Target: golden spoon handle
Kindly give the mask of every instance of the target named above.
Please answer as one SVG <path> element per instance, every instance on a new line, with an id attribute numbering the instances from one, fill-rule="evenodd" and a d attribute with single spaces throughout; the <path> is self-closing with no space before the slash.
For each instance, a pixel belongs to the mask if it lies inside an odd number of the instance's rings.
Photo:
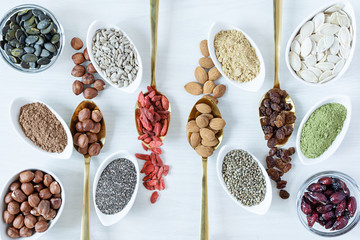
<path id="1" fill-rule="evenodd" d="M 209 238 L 208 219 L 208 203 L 207 184 L 207 158 L 203 158 L 202 161 L 203 170 L 202 183 L 202 197 L 201 216 L 201 229 L 200 240 L 208 240 Z"/>
<path id="2" fill-rule="evenodd" d="M 150 0 L 150 13 L 151 33 L 151 86 L 156 89 L 156 82 L 155 77 L 156 69 L 156 65 L 157 45 L 157 36 L 158 22 L 158 18 L 159 0 Z"/>
<path id="3" fill-rule="evenodd" d="M 81 240 L 90 240 L 90 214 L 89 193 L 89 179 L 90 157 L 85 157 L 84 162 L 85 162 L 84 175 L 84 181 L 83 200 L 82 218 L 81 229 Z"/>
<path id="4" fill-rule="evenodd" d="M 275 75 L 274 88 L 280 88 L 279 78 L 280 72 L 280 67 L 281 41 L 281 35 L 282 15 L 282 0 L 275 0 L 273 1 L 274 7 L 274 27 L 275 33 L 274 31 L 275 49 Z"/>

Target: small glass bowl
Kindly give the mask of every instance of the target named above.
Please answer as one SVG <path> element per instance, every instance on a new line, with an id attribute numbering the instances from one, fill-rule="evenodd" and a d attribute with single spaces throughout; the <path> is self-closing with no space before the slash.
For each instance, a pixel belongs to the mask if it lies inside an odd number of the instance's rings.
<path id="1" fill-rule="evenodd" d="M 317 222 L 316 222 L 312 228 L 309 227 L 307 221 L 307 216 L 302 212 L 301 207 L 301 203 L 303 195 L 306 191 L 307 187 L 311 184 L 318 181 L 321 178 L 327 176 L 337 178 L 345 182 L 350 191 L 350 196 L 354 196 L 358 204 L 360 197 L 360 189 L 354 179 L 347 175 L 343 173 L 335 171 L 325 171 L 316 174 L 307 179 L 301 186 L 298 191 L 297 196 L 297 200 L 296 205 L 297 209 L 297 213 L 300 221 L 307 230 L 318 235 L 326 237 L 333 237 L 342 235 L 348 232 L 356 226 L 359 221 L 360 217 L 360 213 L 359 208 L 357 208 L 354 216 L 350 218 L 348 223 L 343 229 L 339 230 L 331 231 L 330 229 L 326 229 Z"/>
<path id="2" fill-rule="evenodd" d="M 53 14 L 48 10 L 38 5 L 32 4 L 24 4 L 15 7 L 8 11 L 2 19 L 0 23 L 0 29 L 3 29 L 7 22 L 13 14 L 26 9 L 38 9 L 42 11 L 48 15 L 52 20 L 56 27 L 60 36 L 60 46 L 59 46 L 57 54 L 51 60 L 49 64 L 45 65 L 43 65 L 39 68 L 30 69 L 26 69 L 21 67 L 20 64 L 16 64 L 11 61 L 5 51 L 1 48 L 0 47 L 0 52 L 6 63 L 7 63 L 12 67 L 22 72 L 31 73 L 36 73 L 41 72 L 51 67 L 55 62 L 60 55 L 62 51 L 63 47 L 65 43 L 65 38 L 64 31 L 62 26 L 57 20 Z"/>

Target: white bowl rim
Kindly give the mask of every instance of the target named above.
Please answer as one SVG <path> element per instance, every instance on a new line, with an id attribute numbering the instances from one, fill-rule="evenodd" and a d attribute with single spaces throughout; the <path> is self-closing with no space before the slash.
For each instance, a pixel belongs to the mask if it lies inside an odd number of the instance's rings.
<path id="1" fill-rule="evenodd" d="M 350 124 L 352 112 L 351 100 L 348 96 L 344 95 L 332 95 L 321 100 L 314 104 L 307 112 L 303 118 L 300 124 L 297 132 L 296 141 L 297 154 L 300 158 L 300 162 L 305 165 L 311 165 L 319 163 L 324 161 L 333 155 L 341 144 L 346 134 Z M 328 103 L 339 103 L 346 107 L 347 111 L 347 115 L 342 128 L 341 132 L 337 135 L 335 139 L 327 150 L 321 155 L 318 158 L 310 159 L 303 155 L 300 146 L 300 140 L 302 129 L 304 125 L 312 113 L 317 109 Z"/>
<path id="2" fill-rule="evenodd" d="M 120 150 L 108 156 L 101 164 L 98 168 L 94 178 L 93 185 L 93 202 L 95 210 L 100 221 L 104 226 L 110 226 L 116 223 L 126 216 L 132 207 L 135 201 L 139 187 L 140 175 L 139 167 L 138 163 L 133 154 L 125 150 Z M 130 160 L 134 164 L 137 176 L 137 182 L 133 194 L 131 198 L 125 207 L 119 212 L 111 215 L 107 215 L 102 213 L 97 206 L 96 201 L 96 190 L 99 179 L 103 171 L 109 164 L 115 160 L 120 158 L 124 158 Z"/>
<path id="3" fill-rule="evenodd" d="M 73 150 L 73 139 L 72 135 L 68 126 L 62 117 L 50 106 L 46 103 L 40 100 L 34 98 L 28 97 L 19 97 L 14 99 L 13 99 L 10 105 L 10 118 L 13 127 L 18 136 L 31 146 L 32 148 L 45 154 L 51 157 L 62 159 L 68 159 L 71 157 Z M 24 133 L 19 123 L 18 122 L 20 110 L 21 107 L 28 104 L 37 102 L 44 104 L 55 116 L 59 120 L 63 127 L 66 133 L 68 141 L 66 146 L 63 152 L 59 153 L 51 153 L 44 150 L 34 144 Z"/>
<path id="4" fill-rule="evenodd" d="M 136 46 L 132 40 L 126 32 L 116 25 L 103 22 L 104 21 L 94 20 L 90 25 L 88 29 L 86 40 L 86 45 L 89 56 L 92 63 L 98 74 L 109 84 L 115 88 L 121 91 L 128 93 L 132 93 L 136 91 L 140 85 L 140 84 L 142 80 L 143 70 L 143 66 L 140 54 Z M 103 28 L 113 28 L 122 32 L 123 34 L 129 41 L 134 47 L 136 53 L 138 58 L 139 69 L 137 75 L 135 79 L 131 84 L 126 87 L 119 87 L 113 83 L 103 74 L 100 68 L 95 61 L 95 60 L 92 49 L 92 40 L 96 31 Z"/>
<path id="5" fill-rule="evenodd" d="M 65 202 L 66 198 L 64 186 L 59 178 L 51 171 L 38 168 L 25 168 L 21 170 L 11 174 L 12 177 L 9 178 L 2 187 L 1 197 L 0 208 L 1 213 L 3 213 L 5 205 L 4 201 L 3 200 L 8 192 L 9 187 L 12 182 L 19 178 L 19 174 L 24 171 L 31 170 L 29 171 L 34 171 L 38 170 L 51 175 L 52 176 L 54 180 L 58 182 L 61 188 L 61 196 L 62 202 L 61 206 L 57 212 L 57 213 L 56 217 L 52 220 L 51 220 L 48 228 L 45 232 L 41 233 L 34 232 L 34 234 L 30 237 L 29 237 L 25 239 L 31 240 L 35 240 L 39 238 L 45 234 L 56 224 L 62 213 L 65 205 Z M 7 236 L 6 232 L 1 230 L 2 226 L 6 226 L 5 227 L 4 231 L 6 229 L 8 225 L 2 220 L 1 219 L 0 230 L 0 239 L 5 240 L 10 240 L 12 239 Z"/>
<path id="6" fill-rule="evenodd" d="M 348 0 L 333 0 L 335 1 L 328 2 L 321 7 L 314 11 L 309 15 L 301 21 L 292 33 L 288 41 L 285 51 L 285 59 L 286 65 L 289 71 L 294 78 L 299 81 L 309 86 L 313 86 L 317 87 L 319 86 L 323 86 L 336 81 L 342 77 L 345 73 L 349 67 L 352 61 L 355 50 L 356 44 L 356 30 L 357 32 L 356 23 L 356 19 L 354 10 L 351 4 Z M 353 36 L 352 45 L 349 57 L 346 62 L 342 70 L 333 78 L 325 82 L 321 83 L 311 83 L 304 80 L 297 75 L 290 65 L 289 60 L 289 55 L 291 44 L 293 40 L 304 24 L 311 19 L 318 13 L 323 11 L 332 6 L 337 4 L 344 4 L 344 10 L 350 17 L 353 29 Z"/>
<path id="7" fill-rule="evenodd" d="M 232 85 L 244 90 L 251 92 L 255 92 L 259 90 L 262 86 L 264 82 L 265 78 L 265 65 L 262 53 L 255 42 L 246 32 L 235 26 L 224 22 L 217 21 L 212 23 L 208 33 L 208 48 L 210 55 L 210 57 L 214 63 L 215 66 L 226 80 Z M 214 46 L 213 42 L 216 34 L 222 30 L 236 30 L 241 32 L 249 41 L 252 47 L 254 47 L 255 51 L 260 63 L 260 71 L 258 76 L 249 82 L 244 83 L 238 82 L 227 77 L 222 70 L 222 66 L 217 59 L 215 52 Z"/>
<path id="8" fill-rule="evenodd" d="M 266 214 L 269 209 L 271 205 L 272 199 L 272 187 L 270 179 L 264 167 L 261 163 L 253 154 L 248 151 L 241 148 L 235 145 L 224 145 L 220 150 L 217 158 L 217 162 L 216 165 L 218 178 L 222 187 L 229 197 L 237 204 L 244 209 L 250 212 L 257 214 L 262 215 Z M 259 204 L 258 205 L 250 206 L 252 207 L 242 205 L 240 201 L 239 201 L 231 194 L 227 188 L 222 176 L 222 166 L 225 155 L 232 150 L 242 150 L 246 152 L 252 156 L 255 160 L 259 166 L 264 176 L 266 183 L 266 192 L 264 200 Z"/>

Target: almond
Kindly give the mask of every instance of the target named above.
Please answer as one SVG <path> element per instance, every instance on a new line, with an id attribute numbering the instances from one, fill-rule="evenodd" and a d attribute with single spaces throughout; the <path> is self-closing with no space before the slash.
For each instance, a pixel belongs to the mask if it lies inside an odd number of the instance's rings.
<path id="1" fill-rule="evenodd" d="M 200 135 L 198 132 L 195 132 L 191 134 L 190 139 L 190 144 L 194 149 L 199 145 L 201 140 Z"/>
<path id="2" fill-rule="evenodd" d="M 198 82 L 202 84 L 203 84 L 208 80 L 208 76 L 204 68 L 200 67 L 196 67 L 195 72 L 195 77 Z"/>
<path id="3" fill-rule="evenodd" d="M 199 128 L 204 128 L 208 126 L 209 124 L 209 119 L 205 116 L 199 115 L 196 119 L 196 123 Z"/>
<path id="4" fill-rule="evenodd" d="M 204 96 L 203 97 L 203 98 L 207 98 L 208 99 L 216 104 L 218 104 L 218 99 L 210 95 L 206 95 Z"/>
<path id="5" fill-rule="evenodd" d="M 191 82 L 187 83 L 184 87 L 187 92 L 193 95 L 200 95 L 203 91 L 202 87 L 199 83 L 195 82 Z"/>
<path id="6" fill-rule="evenodd" d="M 210 128 L 214 130 L 220 130 L 224 128 L 226 124 L 225 120 L 224 120 L 221 118 L 214 118 L 210 120 Z"/>
<path id="7" fill-rule="evenodd" d="M 200 104 L 196 104 L 196 106 L 195 106 L 197 110 L 201 113 L 211 113 L 212 110 L 210 106 L 204 103 L 198 103 Z"/>
<path id="8" fill-rule="evenodd" d="M 203 94 L 210 94 L 214 91 L 213 90 L 216 86 L 216 84 L 212 81 L 206 81 L 203 87 Z"/>
<path id="9" fill-rule="evenodd" d="M 208 44 L 207 40 L 202 40 L 200 43 L 200 50 L 202 54 L 204 57 L 208 57 L 209 55 Z"/>
<path id="10" fill-rule="evenodd" d="M 200 66 L 206 69 L 210 69 L 210 68 L 214 67 L 214 64 L 211 58 L 206 57 L 202 57 L 201 59 L 200 57 L 199 64 Z"/>
<path id="11" fill-rule="evenodd" d="M 209 113 L 205 113 L 198 116 L 203 116 L 208 118 L 210 120 L 214 118 L 215 117 L 211 114 Z"/>
<path id="12" fill-rule="evenodd" d="M 219 142 L 219 141 L 216 137 L 215 139 L 208 141 L 210 140 L 202 139 L 201 144 L 208 147 L 212 147 L 216 146 Z"/>
<path id="13" fill-rule="evenodd" d="M 200 131 L 200 135 L 203 140 L 205 139 L 207 141 L 211 141 L 211 140 L 215 139 L 215 133 L 211 130 L 207 128 L 201 128 Z"/>
<path id="14" fill-rule="evenodd" d="M 186 126 L 186 128 L 188 132 L 199 132 L 200 129 L 197 125 L 195 120 L 192 120 L 188 122 Z"/>
<path id="15" fill-rule="evenodd" d="M 211 68 L 208 73 L 208 78 L 210 81 L 214 81 L 221 77 L 221 74 L 216 67 L 212 68 Z"/>
<path id="16" fill-rule="evenodd" d="M 213 148 L 201 145 L 200 145 L 195 148 L 195 149 L 198 154 L 203 157 L 208 157 L 212 155 L 213 153 Z"/>
<path id="17" fill-rule="evenodd" d="M 221 84 L 217 86 L 216 86 L 213 91 L 213 97 L 218 98 L 222 97 L 224 94 L 226 90 L 226 86 L 222 84 Z"/>

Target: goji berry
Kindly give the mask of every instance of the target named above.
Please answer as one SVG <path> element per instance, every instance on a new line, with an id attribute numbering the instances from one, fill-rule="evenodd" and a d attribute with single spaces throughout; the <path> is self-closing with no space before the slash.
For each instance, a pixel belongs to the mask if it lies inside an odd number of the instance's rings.
<path id="1" fill-rule="evenodd" d="M 150 164 L 149 165 L 145 167 L 144 172 L 146 175 L 147 175 L 154 171 L 155 168 L 154 165 Z M 146 163 L 148 163 L 147 161 Z"/>
<path id="2" fill-rule="evenodd" d="M 165 136 L 166 132 L 167 134 L 168 124 L 168 120 L 166 119 L 164 119 L 163 124 L 162 131 L 161 129 L 160 136 Z"/>
<path id="3" fill-rule="evenodd" d="M 160 189 L 163 190 L 165 189 L 165 185 L 164 180 L 162 177 L 160 180 Z"/>
<path id="4" fill-rule="evenodd" d="M 160 122 L 157 122 L 157 124 L 156 122 L 153 130 L 155 134 L 155 136 L 160 136 L 160 131 L 161 133 L 162 126 Z"/>
<path id="5" fill-rule="evenodd" d="M 156 157 L 156 165 L 160 167 L 164 165 L 163 164 L 161 157 L 160 159 L 160 155 L 157 154 Z"/>
<path id="6" fill-rule="evenodd" d="M 162 106 L 164 110 L 168 110 L 169 106 L 169 102 L 167 98 L 164 96 L 162 96 L 161 100 Z"/>
<path id="7" fill-rule="evenodd" d="M 167 176 L 167 175 L 169 171 L 169 165 L 164 165 L 163 168 L 164 166 L 164 170 L 163 175 L 166 176 Z"/>
<path id="8" fill-rule="evenodd" d="M 158 180 L 151 180 L 146 183 L 150 186 L 156 186 L 154 185 L 158 184 Z"/>
<path id="9" fill-rule="evenodd" d="M 162 154 L 162 150 L 159 148 L 151 148 L 150 150 L 155 153 L 158 154 Z"/>
<path id="10" fill-rule="evenodd" d="M 158 171 L 157 175 L 157 179 L 162 179 L 162 175 L 164 170 L 163 166 L 161 166 Z"/>
<path id="11" fill-rule="evenodd" d="M 144 150 L 147 151 L 148 151 L 149 148 L 143 143 L 141 143 Z"/>
<path id="12" fill-rule="evenodd" d="M 153 148 L 162 146 L 164 144 L 160 141 L 151 141 L 149 144 L 150 147 Z"/>
<path id="13" fill-rule="evenodd" d="M 151 142 L 151 138 L 149 137 L 145 139 L 144 138 L 144 142 L 148 144 Z"/>
<path id="14" fill-rule="evenodd" d="M 150 160 L 150 156 L 146 154 L 143 154 L 137 153 L 136 152 L 135 157 L 142 160 L 149 161 Z"/>
<path id="15" fill-rule="evenodd" d="M 150 200 L 153 205 L 157 200 L 159 195 L 157 191 L 156 191 L 152 193 Z"/>

